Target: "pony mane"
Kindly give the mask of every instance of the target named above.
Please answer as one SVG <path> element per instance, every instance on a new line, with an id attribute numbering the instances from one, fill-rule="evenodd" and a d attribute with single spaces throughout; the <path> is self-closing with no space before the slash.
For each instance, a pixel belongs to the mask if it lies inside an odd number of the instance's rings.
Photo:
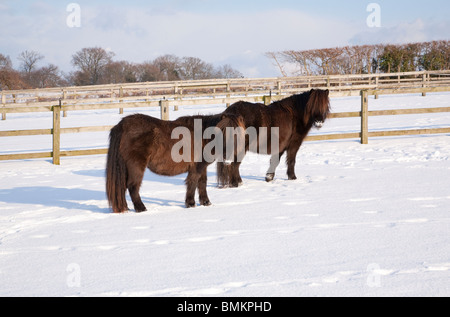
<path id="1" fill-rule="evenodd" d="M 324 122 L 330 112 L 329 90 L 324 90 L 314 89 L 310 91 L 310 92 L 308 101 L 306 105 L 304 120 L 306 126 L 310 120 L 314 120 L 314 123 L 319 121 Z"/>
<path id="2" fill-rule="evenodd" d="M 217 124 L 216 127 L 223 131 L 228 127 L 232 127 L 235 128 L 240 127 L 244 129 L 245 129 L 245 124 L 241 116 L 240 115 L 228 114 L 221 114 L 220 116 L 220 120 Z"/>
<path id="3" fill-rule="evenodd" d="M 309 91 L 308 91 L 303 93 L 289 96 L 289 97 L 283 99 L 272 103 L 271 105 L 280 107 L 290 112 L 297 112 L 301 109 L 305 107 L 307 103 L 311 92 Z"/>
<path id="4" fill-rule="evenodd" d="M 303 93 L 291 96 L 277 102 L 274 102 L 273 105 L 279 106 L 292 113 L 298 113 L 299 117 L 303 119 L 303 123 L 306 127 L 312 121 L 316 122 L 319 121 L 324 121 L 330 111 L 329 90 L 312 89 Z"/>

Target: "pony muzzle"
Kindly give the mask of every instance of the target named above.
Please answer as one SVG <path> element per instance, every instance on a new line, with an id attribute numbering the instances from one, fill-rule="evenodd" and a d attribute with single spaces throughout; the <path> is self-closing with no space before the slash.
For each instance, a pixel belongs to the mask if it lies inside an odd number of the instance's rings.
<path id="1" fill-rule="evenodd" d="M 314 127 L 318 129 L 321 129 L 323 127 L 324 123 L 323 121 L 317 121 L 314 123 Z"/>

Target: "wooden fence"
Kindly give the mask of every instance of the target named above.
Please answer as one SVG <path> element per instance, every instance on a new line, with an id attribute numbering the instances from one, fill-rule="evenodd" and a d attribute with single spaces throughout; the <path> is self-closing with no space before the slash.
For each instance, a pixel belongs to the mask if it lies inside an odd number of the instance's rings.
<path id="1" fill-rule="evenodd" d="M 421 93 L 423 96 L 427 93 L 438 92 L 446 92 L 450 91 L 450 86 L 446 87 L 423 88 L 403 89 L 373 90 L 363 90 L 360 92 L 361 96 L 361 112 L 354 112 L 332 113 L 329 118 L 342 118 L 361 117 L 361 132 L 357 133 L 334 134 L 326 135 L 309 136 L 305 139 L 308 141 L 333 140 L 338 139 L 350 139 L 359 138 L 362 144 L 368 144 L 369 137 L 397 136 L 412 135 L 437 134 L 450 133 L 450 123 L 448 128 L 424 129 L 400 130 L 369 132 L 369 127 L 368 118 L 372 116 L 386 116 L 403 115 L 450 112 L 450 107 L 425 108 L 405 109 L 396 109 L 369 111 L 369 96 L 389 95 L 398 94 L 417 94 Z"/>
<path id="2" fill-rule="evenodd" d="M 240 100 L 255 101 L 254 96 L 259 100 L 263 96 L 285 96 L 294 94 L 314 88 L 326 88 L 332 91 L 335 96 L 357 96 L 361 90 L 372 89 L 370 90 L 397 88 L 420 88 L 444 86 L 450 86 L 450 71 L 431 71 L 382 74 L 291 77 L 248 79 L 207 80 L 145 83 L 56 88 L 29 90 L 1 91 L 1 109 L 2 119 L 6 120 L 8 113 L 47 111 L 54 105 L 61 102 L 64 117 L 70 110 L 84 110 L 100 108 L 117 108 L 122 114 L 123 108 L 132 107 L 146 107 L 159 106 L 160 100 L 169 100 L 173 106 L 216 104 L 220 103 L 229 104 Z"/>
<path id="3" fill-rule="evenodd" d="M 41 158 L 53 158 L 53 163 L 59 166 L 61 157 L 106 154 L 108 149 L 77 150 L 73 151 L 60 151 L 60 134 L 109 131 L 113 126 L 102 126 L 61 128 L 61 116 L 66 111 L 88 110 L 95 109 L 108 109 L 117 108 L 117 103 L 112 102 L 89 104 L 64 104 L 64 100 L 60 100 L 57 105 L 28 104 L 17 107 L 13 110 L 11 106 L 5 107 L 8 112 L 44 112 L 49 111 L 53 113 L 53 125 L 51 129 L 0 131 L 0 137 L 46 135 L 52 135 L 52 152 L 31 153 L 0 155 L 0 160 L 11 160 Z M 450 91 L 450 85 L 441 87 L 381 89 L 369 89 L 357 91 L 361 96 L 361 111 L 353 112 L 331 113 L 330 119 L 361 117 L 361 132 L 356 133 L 334 134 L 309 136 L 306 141 L 313 141 L 360 138 L 363 145 L 367 144 L 370 137 L 429 134 L 450 133 L 450 128 L 388 131 L 369 132 L 368 117 L 373 116 L 450 112 L 450 107 L 391 110 L 369 111 L 368 102 L 370 95 L 399 94 L 423 94 L 434 92 L 445 92 Z M 235 96 L 211 97 L 203 99 L 197 95 L 197 99 L 162 99 L 158 101 L 149 100 L 142 102 L 138 101 L 132 102 L 128 101 L 120 104 L 123 108 L 156 106 L 161 108 L 161 117 L 164 121 L 169 119 L 169 110 L 170 106 L 205 104 L 224 104 L 239 100 L 267 103 L 287 97 L 281 94 L 271 95 L 248 95 L 241 98 Z M 331 97 L 341 96 L 340 91 L 332 91 Z"/>

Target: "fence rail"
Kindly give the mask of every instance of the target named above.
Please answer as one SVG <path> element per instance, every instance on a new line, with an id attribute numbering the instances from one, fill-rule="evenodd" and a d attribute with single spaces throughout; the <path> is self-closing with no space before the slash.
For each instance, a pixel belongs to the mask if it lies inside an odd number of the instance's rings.
<path id="1" fill-rule="evenodd" d="M 7 113 L 34 112 L 49 111 L 51 107 L 61 101 L 64 116 L 66 111 L 94 109 L 98 107 L 105 108 L 118 108 L 122 114 L 123 108 L 136 107 L 157 107 L 161 100 L 175 101 L 175 106 L 192 105 L 202 105 L 208 103 L 224 103 L 229 104 L 239 100 L 254 101 L 261 101 L 260 96 L 290 95 L 305 91 L 312 88 L 326 88 L 332 91 L 334 96 L 358 96 L 359 91 L 368 89 L 372 90 L 398 88 L 422 88 L 444 86 L 450 86 L 450 71 L 432 71 L 380 74 L 315 76 L 246 79 L 208 80 L 144 83 L 122 84 L 25 90 L 1 91 L 1 107 L 2 119 L 6 120 Z"/>
<path id="2" fill-rule="evenodd" d="M 66 151 L 60 151 L 60 140 L 61 134 L 109 131 L 114 126 L 77 127 L 61 128 L 61 114 L 65 111 L 70 111 L 100 109 L 110 109 L 117 108 L 117 104 L 113 103 L 79 104 L 66 104 L 58 100 L 58 105 L 51 106 L 47 105 L 36 105 L 15 107 L 13 111 L 11 106 L 2 108 L 12 112 L 53 112 L 53 129 L 20 130 L 10 131 L 0 131 L 0 137 L 47 135 L 52 135 L 52 152 L 31 153 L 0 155 L 0 161 L 41 158 L 53 158 L 53 163 L 59 166 L 61 157 L 106 154 L 108 149 L 101 149 Z M 450 112 L 450 107 L 430 108 L 385 110 L 369 111 L 369 95 L 408 94 L 415 93 L 425 95 L 426 93 L 450 91 L 450 85 L 438 87 L 402 88 L 397 87 L 393 89 L 369 89 L 357 91 L 361 96 L 361 111 L 351 112 L 331 113 L 330 119 L 361 117 L 361 132 L 308 136 L 306 141 L 313 141 L 360 138 L 362 144 L 367 144 L 370 137 L 412 135 L 450 133 L 450 128 L 386 131 L 369 132 L 368 117 L 373 116 L 380 116 L 431 113 Z M 121 107 L 161 107 L 161 117 L 164 121 L 169 119 L 169 107 L 178 105 L 215 104 L 223 104 L 241 100 L 246 100 L 268 104 L 272 101 L 284 98 L 284 94 L 269 95 L 237 96 L 227 96 L 219 98 L 205 94 L 200 94 L 210 98 L 202 99 L 197 95 L 197 99 L 185 100 L 165 98 L 167 99 L 139 102 L 125 102 L 120 104 Z M 332 91 L 332 97 L 340 96 L 340 92 Z M 193 83 L 187 83 L 183 88 L 190 84 L 194 87 Z"/>

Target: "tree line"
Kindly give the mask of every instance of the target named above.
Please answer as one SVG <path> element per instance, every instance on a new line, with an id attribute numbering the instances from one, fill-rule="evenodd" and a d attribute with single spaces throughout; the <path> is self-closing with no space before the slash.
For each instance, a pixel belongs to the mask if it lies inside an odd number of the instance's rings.
<path id="1" fill-rule="evenodd" d="M 400 45 L 386 44 L 355 46 L 351 46 L 300 51 L 296 50 L 290 50 L 278 52 L 269 52 L 265 54 L 279 69 L 283 76 L 326 75 L 362 74 L 379 73 L 387 73 L 400 72 L 446 70 L 450 69 L 450 41 L 446 40 L 429 42 L 402 44 Z"/>
<path id="2" fill-rule="evenodd" d="M 140 63 L 114 60 L 115 54 L 100 47 L 82 48 L 72 56 L 71 63 L 74 68 L 71 72 L 67 73 L 62 72 L 57 65 L 51 64 L 40 66 L 45 57 L 37 51 L 23 51 L 17 58 L 20 63 L 18 69 L 13 68 L 11 58 L 0 53 L 0 90 L 75 86 L 143 82 L 189 80 L 224 78 L 239 78 L 244 76 L 229 65 L 225 65 L 217 67 L 196 57 L 180 57 L 173 55 L 166 55 L 160 56 L 153 60 Z M 353 46 L 308 50 L 291 50 L 276 52 L 269 52 L 265 55 L 277 66 L 283 76 L 336 75 L 405 72 L 427 70 L 450 70 L 450 41 L 446 40 L 396 45 L 388 44 Z"/>
<path id="3" fill-rule="evenodd" d="M 55 65 L 40 66 L 45 57 L 37 51 L 24 51 L 17 58 L 20 63 L 19 69 L 13 69 L 11 58 L 0 53 L 0 90 L 60 87 L 67 86 L 78 86 L 108 84 L 162 81 L 192 80 L 222 78 L 239 78 L 244 76 L 229 65 L 215 66 L 196 57 L 180 57 L 173 55 L 166 55 L 160 56 L 153 60 L 140 63 L 133 63 L 125 60 L 119 61 L 114 60 L 115 54 L 100 47 L 82 48 L 73 55 L 71 61 L 74 70 L 68 73 L 64 73 Z"/>

